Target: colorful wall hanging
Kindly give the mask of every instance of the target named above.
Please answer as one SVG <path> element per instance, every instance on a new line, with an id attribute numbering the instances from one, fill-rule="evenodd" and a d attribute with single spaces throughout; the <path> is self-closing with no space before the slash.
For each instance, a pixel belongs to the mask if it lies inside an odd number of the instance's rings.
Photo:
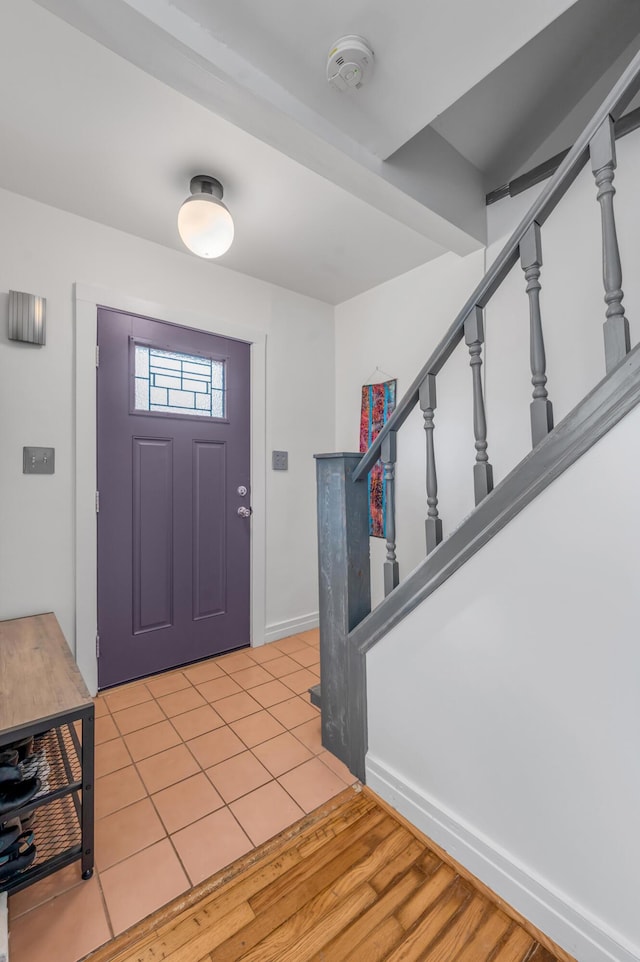
<path id="1" fill-rule="evenodd" d="M 376 438 L 394 410 L 396 402 L 396 379 L 380 383 L 363 385 L 362 392 L 360 432 L 360 452 L 364 453 Z M 379 460 L 370 471 L 368 480 L 369 492 L 369 536 L 382 538 L 386 537 L 386 484 L 383 477 L 383 466 Z"/>

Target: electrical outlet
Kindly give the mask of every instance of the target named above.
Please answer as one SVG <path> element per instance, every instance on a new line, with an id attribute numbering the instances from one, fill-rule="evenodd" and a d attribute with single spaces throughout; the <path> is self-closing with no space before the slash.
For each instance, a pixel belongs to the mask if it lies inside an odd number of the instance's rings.
<path id="1" fill-rule="evenodd" d="M 288 471 L 288 451 L 272 451 L 272 469 L 278 471 Z"/>

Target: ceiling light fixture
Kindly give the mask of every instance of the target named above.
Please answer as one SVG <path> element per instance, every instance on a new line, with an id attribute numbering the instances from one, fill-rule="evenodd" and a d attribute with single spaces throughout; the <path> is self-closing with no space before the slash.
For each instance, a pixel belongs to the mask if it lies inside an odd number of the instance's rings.
<path id="1" fill-rule="evenodd" d="M 201 257 L 210 259 L 220 257 L 230 248 L 234 238 L 234 225 L 230 212 L 222 201 L 223 187 L 217 179 L 207 175 L 197 175 L 192 178 L 190 184 L 191 196 L 186 199 L 179 210 L 178 219 L 178 229 L 181 239 L 189 250 Z"/>

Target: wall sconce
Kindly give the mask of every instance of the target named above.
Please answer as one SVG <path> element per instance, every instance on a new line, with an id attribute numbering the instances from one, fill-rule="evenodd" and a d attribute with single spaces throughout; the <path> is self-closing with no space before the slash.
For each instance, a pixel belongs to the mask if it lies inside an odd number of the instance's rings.
<path id="1" fill-rule="evenodd" d="M 232 217 L 222 200 L 223 188 L 219 180 L 207 175 L 196 175 L 190 182 L 191 197 L 187 198 L 181 206 L 178 216 L 178 230 L 184 244 L 194 253 L 201 257 L 211 259 L 223 255 L 230 247 L 234 238 L 234 226 Z"/>
<path id="2" fill-rule="evenodd" d="M 9 339 L 41 345 L 45 345 L 46 302 L 46 298 L 27 293 L 9 290 Z"/>

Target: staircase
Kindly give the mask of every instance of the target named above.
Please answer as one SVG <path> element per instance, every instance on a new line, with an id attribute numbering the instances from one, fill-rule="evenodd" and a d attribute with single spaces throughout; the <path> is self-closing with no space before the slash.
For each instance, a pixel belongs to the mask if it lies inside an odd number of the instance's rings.
<path id="1" fill-rule="evenodd" d="M 367 453 L 338 453 L 317 455 L 321 661 L 321 690 L 312 690 L 312 700 L 321 707 L 323 744 L 364 781 L 367 743 L 366 657 L 375 645 L 462 566 L 550 484 L 640 402 L 640 346 L 631 350 L 629 328 L 623 304 L 622 273 L 614 209 L 616 159 L 615 124 L 640 88 L 640 53 L 631 63 L 571 149 L 451 325 Z M 548 393 L 543 325 L 540 304 L 543 226 L 587 162 L 595 178 L 595 196 L 601 211 L 603 280 L 605 301 L 603 378 L 559 424 L 554 424 L 553 405 Z M 531 452 L 495 487 L 488 444 L 482 374 L 485 308 L 518 262 L 524 274 L 524 291 L 529 305 L 532 399 L 530 405 Z M 436 461 L 437 377 L 463 340 L 470 357 L 475 461 L 472 474 L 476 508 L 445 540 L 439 512 Z M 400 581 L 395 535 L 395 478 L 398 433 L 418 404 L 423 414 L 426 450 L 425 560 L 406 578 Z M 384 565 L 385 599 L 371 609 L 367 476 L 379 459 L 383 464 L 387 495 L 386 558 Z"/>

